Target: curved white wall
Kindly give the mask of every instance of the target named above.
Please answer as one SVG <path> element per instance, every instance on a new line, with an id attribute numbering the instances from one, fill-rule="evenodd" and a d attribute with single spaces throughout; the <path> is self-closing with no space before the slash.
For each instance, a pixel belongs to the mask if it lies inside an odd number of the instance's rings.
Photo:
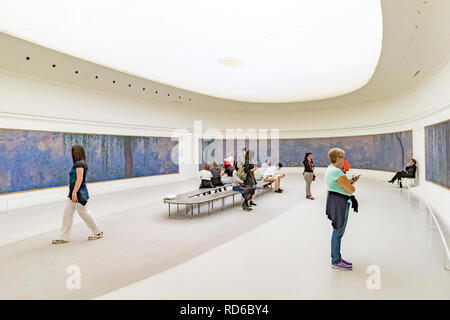
<path id="1" fill-rule="evenodd" d="M 48 82 L 8 73 L 0 73 L 0 128 L 8 128 L 70 132 L 137 135 L 142 136 L 171 136 L 174 130 L 181 128 L 192 131 L 195 120 L 203 120 L 203 129 L 216 128 L 222 130 L 230 128 L 280 129 L 280 138 L 294 138 L 342 136 L 383 133 L 413 129 L 413 153 L 419 164 L 419 184 L 439 199 L 448 198 L 447 190 L 425 181 L 424 154 L 424 126 L 450 118 L 450 63 L 448 59 L 440 69 L 414 89 L 393 98 L 344 109 L 330 110 L 313 110 L 296 113 L 263 114 L 220 111 L 221 112 L 208 112 L 194 109 L 190 111 L 151 104 Z M 180 174 L 123 180 L 93 184 L 90 188 L 92 194 L 186 179 L 196 176 L 196 165 L 180 165 Z M 0 196 L 0 212 L 13 209 L 60 199 L 67 191 L 63 188 L 52 189 Z"/>

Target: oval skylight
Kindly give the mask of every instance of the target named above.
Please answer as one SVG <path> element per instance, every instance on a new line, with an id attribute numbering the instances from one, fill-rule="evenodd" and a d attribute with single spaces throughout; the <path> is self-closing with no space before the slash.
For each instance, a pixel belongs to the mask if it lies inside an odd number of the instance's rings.
<path id="1" fill-rule="evenodd" d="M 72 1 L 50 0 L 31 1 L 27 0 L 3 0 L 0 12 L 0 27 L 2 31 L 53 49 L 90 61 L 148 79 L 195 92 L 225 99 L 254 102 L 289 102 L 315 100 L 338 96 L 357 90 L 366 84 L 373 75 L 380 55 L 382 43 L 382 14 L 380 0 L 289 0 L 283 1 L 253 0 L 245 1 L 231 0 L 225 1 L 203 0 L 180 1 L 82 0 Z"/>

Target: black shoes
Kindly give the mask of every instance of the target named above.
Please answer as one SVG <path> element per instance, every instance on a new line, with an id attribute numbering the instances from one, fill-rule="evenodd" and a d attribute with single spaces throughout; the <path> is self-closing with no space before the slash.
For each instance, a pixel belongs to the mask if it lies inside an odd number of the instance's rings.
<path id="1" fill-rule="evenodd" d="M 256 206 L 257 204 L 252 201 L 251 201 L 248 203 L 252 206 Z"/>
<path id="2" fill-rule="evenodd" d="M 242 206 L 243 210 L 246 211 L 250 211 L 253 209 L 245 203 L 243 203 Z"/>
<path id="3" fill-rule="evenodd" d="M 275 190 L 274 192 L 280 193 L 284 192 L 280 189 Z"/>
<path id="4" fill-rule="evenodd" d="M 388 180 L 389 183 L 394 183 L 394 181 L 392 180 Z"/>

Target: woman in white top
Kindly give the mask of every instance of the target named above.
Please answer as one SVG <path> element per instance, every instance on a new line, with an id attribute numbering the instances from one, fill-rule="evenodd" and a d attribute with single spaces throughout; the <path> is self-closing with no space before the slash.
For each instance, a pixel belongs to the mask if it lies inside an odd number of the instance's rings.
<path id="1" fill-rule="evenodd" d="M 276 166 L 272 166 L 267 168 L 264 173 L 263 178 L 264 176 L 264 182 L 274 182 L 275 184 L 275 192 L 280 193 L 284 190 L 280 188 L 280 179 L 285 177 L 285 175 L 283 174 L 279 174 L 280 169 L 283 167 L 282 163 L 278 163 Z"/>
<path id="2" fill-rule="evenodd" d="M 211 173 L 209 165 L 205 164 L 203 168 L 204 169 L 200 171 L 200 177 L 201 183 L 199 188 L 212 188 L 214 187 L 211 181 L 212 177 L 212 173 Z"/>
<path id="3" fill-rule="evenodd" d="M 228 166 L 224 169 L 225 168 L 222 168 L 221 173 L 221 180 L 222 184 L 232 184 L 233 182 L 233 173 L 234 169 L 232 166 Z"/>

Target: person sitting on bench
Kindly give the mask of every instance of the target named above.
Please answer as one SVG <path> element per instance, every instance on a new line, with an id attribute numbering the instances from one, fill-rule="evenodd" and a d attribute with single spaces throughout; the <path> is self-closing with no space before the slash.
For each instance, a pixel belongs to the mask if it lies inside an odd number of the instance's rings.
<path id="1" fill-rule="evenodd" d="M 264 173 L 264 182 L 275 182 L 275 192 L 280 193 L 284 191 L 280 188 L 280 180 L 285 177 L 285 175 L 279 173 L 280 169 L 283 167 L 282 163 L 278 163 L 276 166 L 272 166 L 266 169 Z"/>
<path id="2" fill-rule="evenodd" d="M 408 163 L 404 171 L 397 172 L 392 179 L 387 182 L 393 183 L 398 179 L 400 183 L 400 187 L 402 187 L 401 180 L 401 178 L 415 178 L 415 175 L 417 167 L 416 164 L 417 162 L 413 157 Z"/>
<path id="3" fill-rule="evenodd" d="M 256 189 L 256 184 L 257 184 L 254 173 L 259 167 L 253 163 L 254 154 L 254 150 L 247 150 L 244 157 L 245 161 L 243 166 L 243 170 L 245 174 L 245 178 L 243 174 L 241 178 L 245 182 L 243 184 L 246 188 L 245 198 L 243 206 L 243 209 L 247 211 L 245 207 L 256 206 L 252 199 L 255 193 Z M 238 171 L 238 175 L 242 175 L 239 173 Z"/>
<path id="4" fill-rule="evenodd" d="M 211 181 L 212 177 L 212 173 L 211 173 L 209 165 L 205 164 L 202 171 L 201 169 L 200 173 L 199 171 L 201 183 L 199 187 L 200 189 L 205 188 L 214 188 L 214 187 Z"/>
<path id="5" fill-rule="evenodd" d="M 243 171 L 243 166 L 242 162 L 238 161 L 237 160 L 236 167 L 237 170 L 232 171 L 232 179 L 233 183 L 232 190 L 240 192 L 242 196 L 244 199 L 244 201 L 242 205 L 243 210 L 247 211 L 251 211 L 253 209 L 247 204 L 248 199 L 246 199 L 247 188 L 245 187 L 244 186 L 244 182 L 246 175 Z"/>
<path id="6" fill-rule="evenodd" d="M 223 184 L 221 181 L 221 177 L 223 174 L 220 167 L 219 166 L 216 161 L 213 161 L 212 166 L 212 167 L 210 170 L 212 174 L 212 176 L 211 181 L 214 187 L 223 186 Z"/>
<path id="7" fill-rule="evenodd" d="M 222 168 L 221 173 L 221 181 L 223 185 L 230 184 L 232 184 L 233 180 L 233 176 L 234 168 L 230 165 L 229 164 L 226 168 Z"/>

